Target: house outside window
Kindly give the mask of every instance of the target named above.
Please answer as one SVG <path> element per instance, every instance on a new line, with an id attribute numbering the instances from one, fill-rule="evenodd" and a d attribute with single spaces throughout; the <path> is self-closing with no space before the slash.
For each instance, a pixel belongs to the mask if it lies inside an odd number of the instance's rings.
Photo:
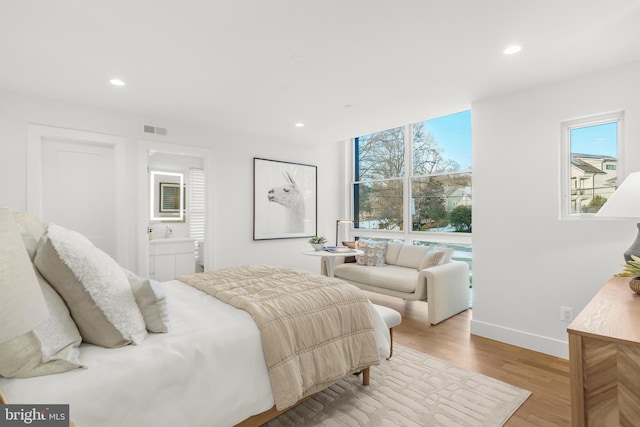
<path id="1" fill-rule="evenodd" d="M 352 233 L 357 238 L 368 238 L 405 241 L 405 243 L 439 245 L 446 246 L 457 243 L 461 253 L 453 257 L 471 261 L 472 202 L 471 145 L 471 111 L 467 111 L 415 123 L 354 138 L 352 197 L 354 223 Z"/>
<path id="2" fill-rule="evenodd" d="M 595 214 L 614 192 L 619 184 L 618 179 L 621 173 L 621 166 L 619 160 L 621 158 L 622 140 L 623 112 L 619 112 L 568 121 L 562 124 L 563 164 L 562 176 L 563 182 L 562 192 L 561 217 L 566 219 L 577 218 L 590 218 Z"/>

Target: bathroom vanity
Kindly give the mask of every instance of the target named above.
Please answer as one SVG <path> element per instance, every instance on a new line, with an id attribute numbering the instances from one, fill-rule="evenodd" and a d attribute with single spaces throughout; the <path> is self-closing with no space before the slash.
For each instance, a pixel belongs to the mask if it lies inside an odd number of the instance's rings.
<path id="1" fill-rule="evenodd" d="M 195 253 L 195 239 L 189 238 L 168 238 L 164 239 L 149 240 L 149 278 L 161 281 L 173 280 L 176 276 L 195 273 L 195 266 L 196 262 Z"/>

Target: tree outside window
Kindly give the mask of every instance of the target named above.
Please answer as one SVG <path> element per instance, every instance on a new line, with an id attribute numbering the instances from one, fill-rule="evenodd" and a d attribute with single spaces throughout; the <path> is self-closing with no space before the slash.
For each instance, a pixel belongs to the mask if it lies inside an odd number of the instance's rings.
<path id="1" fill-rule="evenodd" d="M 471 210 L 472 202 L 470 110 L 455 114 L 355 138 L 355 177 L 353 198 L 356 223 L 355 227 L 360 229 L 417 232 L 471 232 Z M 404 223 L 406 217 L 411 222 L 407 228 Z M 405 191 L 410 192 L 405 202 Z"/>

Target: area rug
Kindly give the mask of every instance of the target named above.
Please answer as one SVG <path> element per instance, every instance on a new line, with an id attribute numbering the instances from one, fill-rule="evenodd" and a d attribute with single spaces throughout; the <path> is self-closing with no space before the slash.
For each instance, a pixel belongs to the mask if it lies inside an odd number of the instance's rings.
<path id="1" fill-rule="evenodd" d="M 397 344 L 392 358 L 371 369 L 370 387 L 362 386 L 360 376 L 352 375 L 267 423 L 267 427 L 312 426 L 336 427 L 341 426 L 356 426 L 449 427 L 502 426 L 529 396 L 530 392 L 478 373 L 456 367 L 447 362 Z"/>

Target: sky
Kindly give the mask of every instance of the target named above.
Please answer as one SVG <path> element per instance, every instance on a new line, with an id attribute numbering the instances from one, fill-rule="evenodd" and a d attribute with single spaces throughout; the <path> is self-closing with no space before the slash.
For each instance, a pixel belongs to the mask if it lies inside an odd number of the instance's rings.
<path id="1" fill-rule="evenodd" d="M 462 169 L 470 169 L 472 164 L 471 155 L 471 110 L 461 112 L 429 120 L 426 121 L 426 131 L 432 134 L 443 150 L 443 157 L 456 161 Z"/>
<path id="2" fill-rule="evenodd" d="M 571 152 L 574 153 L 603 155 L 607 155 L 617 158 L 617 122 L 608 123 L 585 127 L 575 128 L 570 130 L 571 148 Z"/>
<path id="3" fill-rule="evenodd" d="M 432 133 L 442 149 L 445 157 L 456 161 L 462 169 L 471 168 L 471 110 L 461 112 L 426 121 L 426 131 Z M 571 152 L 586 154 L 605 155 L 617 158 L 617 122 L 602 124 L 571 129 Z"/>

